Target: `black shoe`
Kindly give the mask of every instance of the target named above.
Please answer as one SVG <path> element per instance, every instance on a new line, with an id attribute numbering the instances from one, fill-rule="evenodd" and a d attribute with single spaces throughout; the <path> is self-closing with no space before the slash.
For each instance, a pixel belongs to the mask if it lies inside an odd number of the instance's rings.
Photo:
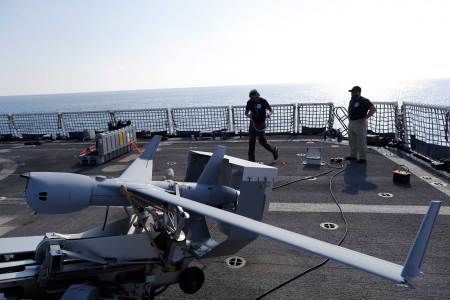
<path id="1" fill-rule="evenodd" d="M 361 159 L 357 160 L 357 163 L 360 164 L 366 164 L 367 160 L 366 162 L 366 159 Z"/>
<path id="2" fill-rule="evenodd" d="M 345 160 L 350 160 L 348 161 L 355 160 L 356 160 L 356 158 L 351 156 L 347 156 L 346 158 L 345 156 Z"/>
<path id="3" fill-rule="evenodd" d="M 275 161 L 276 160 L 277 160 L 279 156 L 279 152 L 277 147 L 274 147 L 273 155 Z"/>

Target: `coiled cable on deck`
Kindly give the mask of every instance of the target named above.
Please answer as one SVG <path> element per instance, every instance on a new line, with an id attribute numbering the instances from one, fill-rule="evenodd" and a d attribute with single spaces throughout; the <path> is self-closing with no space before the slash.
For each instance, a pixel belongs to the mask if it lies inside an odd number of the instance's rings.
<path id="1" fill-rule="evenodd" d="M 329 181 L 329 191 L 331 196 L 338 208 L 340 213 L 340 216 L 345 225 L 345 231 L 337 245 L 340 247 L 345 240 L 348 234 L 349 229 L 349 225 L 344 213 L 333 191 L 332 186 L 334 178 L 345 170 L 345 166 L 346 165 L 342 164 L 338 171 L 332 175 Z M 257 297 L 255 300 L 261 299 L 278 290 L 286 285 L 307 274 L 324 266 L 330 259 L 326 258 L 318 264 L 306 270 L 273 288 L 272 289 Z M 325 175 L 333 171 L 337 168 L 328 164 L 328 166 L 333 168 L 332 170 L 318 174 L 319 175 L 306 177 L 272 188 L 277 189 L 288 185 L 297 182 L 310 178 Z"/>

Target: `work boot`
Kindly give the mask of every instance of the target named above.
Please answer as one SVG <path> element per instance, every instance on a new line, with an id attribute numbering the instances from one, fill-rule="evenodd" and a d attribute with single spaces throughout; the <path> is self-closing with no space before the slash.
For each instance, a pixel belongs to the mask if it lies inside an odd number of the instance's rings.
<path id="1" fill-rule="evenodd" d="M 279 156 L 279 154 L 278 147 L 274 147 L 273 154 L 274 160 L 277 160 Z"/>

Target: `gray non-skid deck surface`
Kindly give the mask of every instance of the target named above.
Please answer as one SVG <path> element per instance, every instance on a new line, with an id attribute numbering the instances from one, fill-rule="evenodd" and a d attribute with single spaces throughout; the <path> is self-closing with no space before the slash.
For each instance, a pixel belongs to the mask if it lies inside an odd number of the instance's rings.
<path id="1" fill-rule="evenodd" d="M 441 215 L 438 219 L 423 266 L 425 277 L 415 280 L 415 289 L 406 288 L 332 262 L 271 294 L 267 299 L 446 299 L 450 298 L 450 238 L 449 234 L 450 216 Z M 247 265 L 238 271 L 224 267 L 223 257 L 204 261 L 207 266 L 205 270 L 206 280 L 201 290 L 193 295 L 184 295 L 176 285 L 169 288 L 159 299 L 253 299 L 270 288 L 320 262 L 321 258 L 307 254 L 264 238 L 259 238 L 237 254 L 247 259 Z M 367 167 L 354 164 L 347 167 L 346 171 L 336 177 L 333 188 L 340 203 L 390 205 L 426 205 L 433 199 L 442 200 L 444 206 L 449 206 L 449 197 L 413 175 L 410 188 L 392 185 L 391 171 L 396 165 L 371 149 Z M 423 216 L 418 214 L 346 213 L 351 230 L 343 246 L 398 263 L 403 262 Z M 104 208 L 91 208 L 74 214 L 51 216 L 32 215 L 23 200 L 24 180 L 15 175 L 0 181 L 0 197 L 8 197 L 0 202 L 0 226 L 7 236 L 35 235 L 51 231 L 66 233 L 77 232 L 102 223 L 104 215 Z M 16 173 L 31 171 L 66 171 L 113 176 L 120 174 L 134 156 L 124 156 L 102 166 L 81 168 L 77 164 L 76 154 L 86 145 L 74 143 L 55 142 L 38 146 L 25 146 L 21 144 L 0 143 L 0 158 L 13 160 L 17 165 Z M 344 232 L 344 225 L 338 213 L 308 212 L 270 212 L 263 217 L 265 222 L 317 238 L 336 243 Z M 182 180 L 186 169 L 187 154 L 190 149 L 212 151 L 217 144 L 228 145 L 228 154 L 246 159 L 247 145 L 245 140 L 212 142 L 206 141 L 198 142 L 170 140 L 162 143 L 155 157 L 154 179 L 161 178 L 168 167 L 174 168 L 177 179 Z M 322 146 L 324 159 L 346 155 L 349 147 L 342 145 L 333 147 L 329 144 L 284 141 L 278 136 L 275 143 L 280 149 L 280 160 L 287 163 L 278 162 L 280 183 L 325 171 L 329 168 L 324 166 L 319 169 L 305 168 L 301 163 L 302 157 L 297 154 L 305 153 L 307 146 Z M 273 192 L 270 198 L 271 202 L 294 203 L 333 203 L 328 189 L 331 173 L 314 181 L 303 181 Z M 270 154 L 257 145 L 256 159 L 268 164 L 272 162 Z M 333 231 L 321 229 L 319 224 L 327 221 L 336 223 L 341 227 Z M 376 195 L 381 192 L 394 193 L 394 198 L 382 198 Z M 114 209 L 110 219 L 124 215 L 120 209 Z"/>

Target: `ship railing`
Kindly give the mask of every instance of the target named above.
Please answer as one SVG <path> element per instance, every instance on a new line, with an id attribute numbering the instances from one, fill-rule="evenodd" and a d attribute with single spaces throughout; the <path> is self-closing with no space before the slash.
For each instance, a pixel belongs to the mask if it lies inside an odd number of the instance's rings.
<path id="1" fill-rule="evenodd" d="M 398 139 L 400 131 L 401 125 L 399 122 L 399 117 L 398 102 L 373 102 L 373 103 L 377 110 L 375 114 L 369 119 L 368 126 L 368 132 L 393 139 Z"/>
<path id="2" fill-rule="evenodd" d="M 450 143 L 449 139 L 450 123 L 450 106 L 427 105 L 405 102 L 401 106 L 402 128 L 402 139 L 406 147 L 413 151 L 435 159 L 450 159 Z"/>
<path id="3" fill-rule="evenodd" d="M 392 139 L 398 139 L 400 135 L 401 123 L 401 119 L 399 115 L 398 104 L 397 102 L 372 102 L 377 110 L 376 114 L 372 116 L 369 120 L 368 125 L 368 133 L 373 134 Z M 334 110 L 334 114 L 338 122 L 336 122 L 335 126 L 340 129 L 343 137 L 348 137 L 348 113 L 347 108 L 343 107 L 336 107 Z"/>
<path id="4" fill-rule="evenodd" d="M 0 114 L 0 136 L 21 137 L 25 138 L 46 135 L 52 135 L 65 138 L 75 138 L 87 129 L 99 132 L 109 129 L 107 123 L 128 120 L 136 127 L 138 133 L 160 134 L 174 136 L 181 136 L 196 133 L 208 133 L 221 132 L 227 134 L 248 134 L 249 120 L 245 115 L 245 106 L 208 106 L 200 107 L 159 108 L 129 110 L 35 113 Z M 450 108 L 446 106 L 426 105 L 406 102 L 399 108 L 398 102 L 374 102 L 378 112 L 369 120 L 368 129 L 370 133 L 403 141 L 404 146 L 412 150 L 437 159 L 450 157 L 449 134 L 449 115 Z M 309 135 L 320 134 L 327 130 L 340 125 L 335 119 L 333 103 L 299 103 L 295 104 L 273 104 L 274 115 L 268 120 L 267 134 L 298 134 Z"/>
<path id="5" fill-rule="evenodd" d="M 0 114 L 0 136 L 17 136 L 17 135 L 14 131 L 14 122 L 13 115 L 9 114 Z"/>
<path id="6" fill-rule="evenodd" d="M 267 119 L 267 127 L 265 131 L 268 134 L 290 134 L 295 133 L 296 115 L 296 104 L 275 104 L 271 105 L 273 112 L 271 117 Z M 235 134 L 248 134 L 249 127 L 250 123 L 250 119 L 245 116 L 245 106 L 231 106 L 232 116 L 232 120 L 233 130 Z"/>
<path id="7" fill-rule="evenodd" d="M 296 133 L 300 134 L 309 135 L 321 134 L 326 130 L 333 128 L 334 122 L 334 106 L 332 102 L 328 103 L 298 103 L 297 108 L 297 129 Z"/>
<path id="8" fill-rule="evenodd" d="M 165 134 L 169 134 L 172 132 L 171 129 L 170 113 L 169 109 L 165 108 L 159 109 L 149 109 L 127 110 L 119 110 L 112 112 L 114 117 L 114 122 L 117 122 L 119 120 L 130 120 L 137 131 L 141 133 L 144 132 L 156 133 Z"/>
<path id="9" fill-rule="evenodd" d="M 211 133 L 220 131 L 223 132 L 231 132 L 231 127 L 230 110 L 229 106 L 208 106 L 206 107 L 188 107 L 174 108 L 170 109 L 172 124 L 172 128 L 168 128 L 168 132 L 181 136 L 186 135 L 190 135 L 194 133 Z"/>

